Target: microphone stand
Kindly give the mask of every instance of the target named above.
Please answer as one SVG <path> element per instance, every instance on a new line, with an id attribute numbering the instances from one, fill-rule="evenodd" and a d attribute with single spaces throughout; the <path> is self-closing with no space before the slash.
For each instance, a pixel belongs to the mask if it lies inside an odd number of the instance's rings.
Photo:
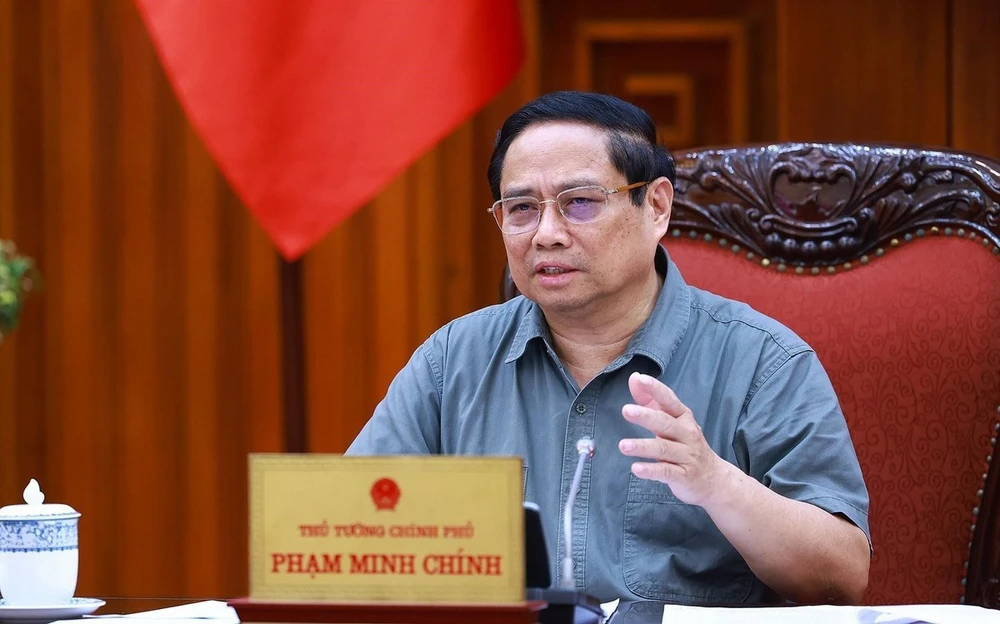
<path id="1" fill-rule="evenodd" d="M 564 510 L 563 519 L 564 556 L 562 560 L 562 571 L 559 582 L 559 588 L 538 589 L 534 588 L 528 590 L 528 598 L 532 600 L 543 600 L 549 604 L 540 614 L 539 624 L 601 624 L 604 615 L 599 602 L 596 598 L 576 589 L 573 559 L 572 513 L 586 461 L 592 457 L 595 451 L 594 441 L 588 438 L 582 438 L 576 445 L 579 459 Z"/>

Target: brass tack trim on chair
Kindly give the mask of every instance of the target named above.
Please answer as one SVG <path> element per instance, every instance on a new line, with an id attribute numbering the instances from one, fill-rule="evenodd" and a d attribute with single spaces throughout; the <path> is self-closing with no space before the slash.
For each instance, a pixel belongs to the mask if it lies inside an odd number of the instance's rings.
<path id="1" fill-rule="evenodd" d="M 901 241 L 899 237 L 889 240 L 890 247 L 900 247 L 903 243 L 912 242 L 915 238 L 921 238 L 926 236 L 928 232 L 933 235 L 956 236 L 980 241 L 984 247 L 991 249 L 992 255 L 1000 255 L 1000 246 L 992 245 L 992 241 L 986 236 L 979 237 L 975 231 L 969 231 L 967 237 L 965 228 L 960 228 L 956 231 L 949 227 L 942 229 L 937 226 L 933 226 L 928 229 L 919 228 L 913 233 L 905 233 Z M 748 250 L 745 254 L 746 259 L 757 263 L 764 268 L 772 267 L 780 273 L 787 273 L 791 268 L 797 276 L 805 274 L 807 267 L 799 265 L 791 266 L 787 263 L 764 257 L 757 261 L 757 254 Z M 741 246 L 722 236 L 716 237 L 709 233 L 700 234 L 696 229 L 685 231 L 689 239 L 696 240 L 700 238 L 706 242 L 716 242 L 719 247 L 727 248 L 734 253 L 742 252 Z M 853 261 L 847 261 L 837 265 L 826 265 L 826 274 L 834 275 L 839 271 L 849 271 L 856 267 Z M 870 254 L 864 254 L 856 261 L 862 265 L 867 265 L 873 260 Z M 674 238 L 680 238 L 684 236 L 685 230 L 678 228 L 673 228 L 669 234 Z M 885 256 L 885 250 L 882 246 L 873 251 L 874 256 L 879 258 Z M 809 274 L 815 276 L 823 272 L 821 267 L 809 267 Z"/>

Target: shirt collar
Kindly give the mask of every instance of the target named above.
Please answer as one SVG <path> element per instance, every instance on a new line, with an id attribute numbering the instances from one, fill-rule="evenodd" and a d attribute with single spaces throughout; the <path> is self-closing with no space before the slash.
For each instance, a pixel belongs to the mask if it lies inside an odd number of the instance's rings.
<path id="1" fill-rule="evenodd" d="M 520 323 L 507 356 L 505 363 L 510 363 L 520 358 L 524 353 L 529 342 L 534 339 L 539 338 L 548 344 L 549 340 L 549 331 L 541 309 L 535 302 L 530 301 L 530 307 Z"/>
<path id="2" fill-rule="evenodd" d="M 691 308 L 691 293 L 676 264 L 672 262 L 666 249 L 662 244 L 657 247 L 655 258 L 657 272 L 664 276 L 664 282 L 652 312 L 632 337 L 627 348 L 617 362 L 625 362 L 635 355 L 645 356 L 657 366 L 661 376 L 685 334 L 690 320 Z"/>
<path id="3" fill-rule="evenodd" d="M 685 333 L 690 319 L 691 294 L 676 265 L 671 260 L 662 244 L 657 246 L 654 261 L 657 272 L 665 279 L 652 312 L 632 337 L 626 350 L 616 362 L 624 362 L 636 355 L 644 356 L 653 362 L 662 373 Z M 538 337 L 549 344 L 549 331 L 541 309 L 536 303 L 531 302 L 530 308 L 521 321 L 505 361 L 509 363 L 518 359 L 525 353 L 528 343 Z"/>

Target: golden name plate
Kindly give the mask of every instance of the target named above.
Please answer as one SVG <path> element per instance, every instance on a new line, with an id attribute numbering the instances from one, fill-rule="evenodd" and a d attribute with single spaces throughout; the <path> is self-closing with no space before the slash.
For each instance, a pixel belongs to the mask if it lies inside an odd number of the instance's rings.
<path id="1" fill-rule="evenodd" d="M 402 456 L 364 457 L 323 454 L 251 454 L 249 458 L 250 508 L 250 599 L 517 604 L 525 599 L 524 519 L 522 501 L 522 460 L 517 457 Z"/>

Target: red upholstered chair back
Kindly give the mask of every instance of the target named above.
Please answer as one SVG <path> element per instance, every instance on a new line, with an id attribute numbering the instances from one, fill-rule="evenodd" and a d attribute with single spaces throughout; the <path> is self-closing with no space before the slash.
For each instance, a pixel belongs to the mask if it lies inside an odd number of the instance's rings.
<path id="1" fill-rule="evenodd" d="M 1000 164 L 977 156 L 949 152 L 847 144 L 783 144 L 679 153 L 677 187 L 670 232 L 663 242 L 689 284 L 747 303 L 786 324 L 815 348 L 839 395 L 871 496 L 870 521 L 874 550 L 866 604 L 958 602 L 1000 607 L 1000 460 L 994 461 L 1000 406 Z M 506 275 L 502 287 L 503 298 L 517 294 Z"/>

